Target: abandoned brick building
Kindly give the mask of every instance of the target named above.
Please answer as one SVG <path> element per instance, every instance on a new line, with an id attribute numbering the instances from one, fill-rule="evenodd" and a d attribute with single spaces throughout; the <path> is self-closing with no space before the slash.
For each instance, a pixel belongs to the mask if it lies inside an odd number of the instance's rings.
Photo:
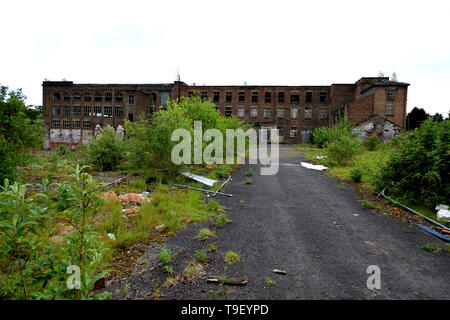
<path id="1" fill-rule="evenodd" d="M 140 116 L 148 117 L 156 110 L 157 106 L 165 106 L 168 98 L 175 99 L 185 96 L 198 95 L 215 103 L 218 110 L 225 116 L 235 116 L 258 127 L 277 127 L 281 140 L 294 143 L 307 142 L 313 128 L 335 123 L 346 113 L 353 124 L 373 128 L 381 123 L 389 123 L 389 128 L 397 130 L 405 127 L 407 92 L 408 83 L 391 81 L 386 77 L 364 77 L 353 84 L 333 84 L 329 86 L 253 86 L 249 85 L 235 86 L 204 86 L 189 85 L 180 81 L 163 84 L 75 84 L 70 81 L 43 81 L 43 116 L 47 133 L 47 145 L 67 144 L 72 145 L 87 141 L 92 136 L 97 125 L 103 126 L 110 125 L 116 128 L 126 120 L 134 121 Z"/>

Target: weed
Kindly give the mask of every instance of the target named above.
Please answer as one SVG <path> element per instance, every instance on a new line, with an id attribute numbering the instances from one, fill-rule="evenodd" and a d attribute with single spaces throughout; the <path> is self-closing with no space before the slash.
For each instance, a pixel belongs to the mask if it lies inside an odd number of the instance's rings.
<path id="1" fill-rule="evenodd" d="M 367 210 L 372 210 L 376 208 L 376 206 L 372 203 L 367 200 L 364 199 L 359 201 L 362 205 L 363 208 Z"/>
<path id="2" fill-rule="evenodd" d="M 433 243 L 428 243 L 422 246 L 418 246 L 418 248 L 425 250 L 425 251 L 437 253 L 446 251 L 446 249 L 439 247 L 437 244 Z"/>
<path id="3" fill-rule="evenodd" d="M 165 265 L 163 268 L 164 273 L 165 272 L 171 276 L 175 273 L 174 272 L 173 266 L 169 265 Z"/>
<path id="4" fill-rule="evenodd" d="M 217 298 L 225 293 L 223 291 L 222 289 L 219 289 L 215 291 L 214 294 L 215 298 Z"/>
<path id="5" fill-rule="evenodd" d="M 210 237 L 214 235 L 214 232 L 209 230 L 208 228 L 202 228 L 197 235 L 197 236 L 194 237 L 194 239 L 199 240 L 206 240 Z"/>
<path id="6" fill-rule="evenodd" d="M 197 250 L 195 253 L 195 257 L 199 262 L 203 262 L 207 260 L 207 253 L 205 251 L 201 250 Z"/>
<path id="7" fill-rule="evenodd" d="M 131 288 L 130 284 L 126 284 L 124 288 L 124 292 L 125 294 L 128 293 L 129 289 Z"/>
<path id="8" fill-rule="evenodd" d="M 199 263 L 195 262 L 195 260 L 190 260 L 185 268 L 182 273 L 183 277 L 184 277 L 189 280 L 200 277 L 203 273 L 203 266 Z"/>
<path id="9" fill-rule="evenodd" d="M 166 265 L 171 262 L 172 258 L 170 251 L 166 246 L 164 246 L 160 248 L 160 251 L 158 256 L 159 258 L 159 260 L 162 265 Z"/>
<path id="10" fill-rule="evenodd" d="M 266 283 L 268 286 L 272 286 L 276 284 L 276 281 L 269 277 L 266 277 Z"/>
<path id="11" fill-rule="evenodd" d="M 231 222 L 231 220 L 229 220 L 226 213 L 222 213 L 220 214 L 215 216 L 214 219 L 214 223 L 218 228 L 222 228 L 225 225 Z"/>
<path id="12" fill-rule="evenodd" d="M 247 177 L 252 177 L 253 175 L 253 170 L 250 168 L 249 168 L 246 174 Z"/>
<path id="13" fill-rule="evenodd" d="M 231 251 L 226 252 L 225 255 L 225 262 L 229 264 L 232 264 L 239 261 L 240 260 L 240 256 L 239 254 L 234 252 L 230 250 Z"/>
<path id="14" fill-rule="evenodd" d="M 339 184 L 338 186 L 337 184 L 337 188 L 341 190 L 345 190 L 345 186 L 341 184 Z"/>
<path id="15" fill-rule="evenodd" d="M 358 168 L 351 169 L 350 172 L 350 177 L 354 182 L 359 183 L 362 181 L 363 174 L 363 170 L 362 169 L 357 167 Z"/>
<path id="16" fill-rule="evenodd" d="M 215 252 L 217 249 L 215 244 L 213 243 L 212 242 L 209 246 L 209 250 L 212 252 Z"/>
<path id="17" fill-rule="evenodd" d="M 242 199 L 241 199 L 239 203 L 239 204 L 242 208 L 244 206 L 246 202 Z"/>
<path id="18" fill-rule="evenodd" d="M 247 178 L 246 180 L 246 184 L 251 184 L 252 183 L 252 179 L 251 178 Z"/>

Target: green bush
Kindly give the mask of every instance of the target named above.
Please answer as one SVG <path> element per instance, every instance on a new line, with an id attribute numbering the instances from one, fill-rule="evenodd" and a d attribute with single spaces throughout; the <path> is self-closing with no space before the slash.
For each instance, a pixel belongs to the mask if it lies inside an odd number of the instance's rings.
<path id="1" fill-rule="evenodd" d="M 6 178 L 12 181 L 16 180 L 17 172 L 16 167 L 18 163 L 16 153 L 14 146 L 10 143 L 4 140 L 0 140 L 0 184 L 1 186 Z"/>
<path id="2" fill-rule="evenodd" d="M 311 137 L 313 144 L 317 146 L 322 148 L 335 141 L 342 136 L 348 136 L 353 137 L 352 129 L 353 128 L 348 119 L 346 114 L 338 123 L 339 124 L 329 127 L 322 127 L 313 129 Z"/>
<path id="3" fill-rule="evenodd" d="M 359 139 L 353 139 L 348 136 L 343 135 L 328 145 L 327 149 L 328 159 L 333 163 L 340 165 L 346 165 L 350 164 L 351 160 L 361 151 L 361 145 Z"/>
<path id="4" fill-rule="evenodd" d="M 446 203 L 450 197 L 450 180 L 449 176 L 450 168 L 450 121 L 446 120 L 442 122 L 434 122 L 430 119 L 424 122 L 421 127 L 417 128 L 412 133 L 407 133 L 398 141 L 396 141 L 397 145 L 386 164 L 379 172 L 376 178 L 377 189 L 380 190 L 389 183 L 391 183 L 389 191 L 394 196 L 400 201 L 411 204 L 421 204 L 434 209 L 434 206 L 441 203 Z"/>
<path id="5" fill-rule="evenodd" d="M 362 169 L 357 167 L 358 168 L 351 169 L 350 172 L 350 178 L 355 182 L 360 183 L 362 181 L 363 171 Z"/>
<path id="6" fill-rule="evenodd" d="M 380 139 L 377 136 L 373 135 L 371 136 L 369 136 L 365 141 L 364 139 L 363 146 L 369 151 L 373 151 L 377 149 L 377 148 L 381 143 Z"/>
<path id="7" fill-rule="evenodd" d="M 113 128 L 108 126 L 104 130 L 104 132 L 95 138 L 90 140 L 87 148 L 86 161 L 89 165 L 93 166 L 94 169 L 101 171 L 113 171 L 117 169 L 119 165 L 123 158 L 123 152 L 122 143 L 115 139 L 115 132 Z"/>

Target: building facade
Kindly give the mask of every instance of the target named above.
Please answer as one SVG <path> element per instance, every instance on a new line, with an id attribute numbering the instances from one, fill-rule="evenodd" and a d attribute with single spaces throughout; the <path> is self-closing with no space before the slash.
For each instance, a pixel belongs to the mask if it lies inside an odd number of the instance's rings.
<path id="1" fill-rule="evenodd" d="M 184 96 L 198 96 L 212 101 L 224 116 L 234 116 L 257 127 L 278 128 L 281 140 L 294 143 L 307 142 L 313 128 L 335 123 L 346 114 L 351 122 L 356 125 L 366 122 L 375 116 L 382 116 L 399 128 L 405 128 L 407 93 L 408 83 L 391 81 L 386 77 L 365 77 L 352 84 L 333 84 L 329 86 L 252 86 L 248 85 L 238 86 L 203 86 L 189 85 L 180 81 L 163 84 L 75 84 L 70 81 L 43 81 L 43 116 L 47 132 L 47 140 L 50 147 L 60 144 L 76 145 L 81 142 L 86 142 L 94 133 L 95 127 L 110 125 L 116 128 L 126 120 L 135 121 L 140 117 L 149 117 L 158 107 L 166 104 L 168 98 L 179 99 Z"/>

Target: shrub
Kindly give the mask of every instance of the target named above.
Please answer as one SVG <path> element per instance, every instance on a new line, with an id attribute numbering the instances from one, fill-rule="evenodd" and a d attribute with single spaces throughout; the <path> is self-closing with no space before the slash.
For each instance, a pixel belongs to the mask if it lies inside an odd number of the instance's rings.
<path id="1" fill-rule="evenodd" d="M 400 201 L 411 204 L 421 204 L 434 209 L 435 205 L 442 203 L 446 203 L 450 196 L 450 121 L 446 120 L 442 122 L 434 122 L 430 119 L 424 122 L 421 127 L 417 128 L 411 133 L 405 133 L 400 142 L 396 141 L 398 144 L 391 154 L 389 159 L 386 164 L 378 173 L 376 179 L 376 186 L 379 191 L 391 182 L 389 192 Z"/>
<path id="2" fill-rule="evenodd" d="M 88 145 L 87 152 L 87 162 L 91 165 L 96 169 L 100 171 L 111 171 L 116 170 L 119 164 L 123 158 L 123 151 L 120 142 L 116 141 L 115 136 L 115 132 L 113 128 L 108 126 L 104 130 L 104 132 L 95 138 L 90 140 Z"/>
<path id="3" fill-rule="evenodd" d="M 364 139 L 363 146 L 369 151 L 373 151 L 377 149 L 381 142 L 379 138 L 377 136 L 373 135 L 371 136 L 369 136 L 365 141 Z"/>
<path id="4" fill-rule="evenodd" d="M 240 260 L 240 256 L 239 254 L 234 252 L 230 250 L 231 251 L 226 252 L 225 255 L 225 262 L 228 264 L 232 264 L 239 261 Z"/>
<path id="5" fill-rule="evenodd" d="M 207 253 L 205 251 L 201 250 L 197 250 L 195 253 L 195 257 L 199 262 L 203 262 L 207 260 Z"/>
<path id="6" fill-rule="evenodd" d="M 350 138 L 349 136 L 341 136 L 334 141 L 328 145 L 327 149 L 328 157 L 331 162 L 340 165 L 348 165 L 355 156 L 359 153 L 361 149 L 361 145 L 359 140 Z"/>
<path id="7" fill-rule="evenodd" d="M 194 237 L 194 239 L 202 240 L 206 240 L 210 237 L 214 235 L 214 232 L 211 231 L 207 228 L 202 228 L 197 235 L 197 236 Z"/>
<path id="8" fill-rule="evenodd" d="M 363 174 L 363 170 L 361 168 L 357 167 L 358 168 L 351 169 L 350 172 L 350 178 L 355 182 L 360 183 L 362 179 Z"/>
<path id="9" fill-rule="evenodd" d="M 353 137 L 352 129 L 353 129 L 346 114 L 338 123 L 339 124 L 329 127 L 322 127 L 313 129 L 311 136 L 312 142 L 314 144 L 321 148 L 326 146 L 331 143 L 343 136 L 349 136 Z"/>
<path id="10" fill-rule="evenodd" d="M 218 228 L 222 228 L 225 225 L 231 222 L 231 220 L 229 220 L 226 214 L 227 213 L 220 213 L 214 217 L 214 223 Z"/>
<path id="11" fill-rule="evenodd" d="M 17 161 L 16 150 L 12 144 L 4 140 L 0 140 L 0 185 L 2 185 L 5 179 L 10 179 L 8 180 L 14 181 L 17 175 L 16 167 L 18 163 Z"/>
<path id="12" fill-rule="evenodd" d="M 164 246 L 160 248 L 160 251 L 158 256 L 159 260 L 162 265 L 167 265 L 171 262 L 172 258 L 170 251 L 166 246 Z"/>

